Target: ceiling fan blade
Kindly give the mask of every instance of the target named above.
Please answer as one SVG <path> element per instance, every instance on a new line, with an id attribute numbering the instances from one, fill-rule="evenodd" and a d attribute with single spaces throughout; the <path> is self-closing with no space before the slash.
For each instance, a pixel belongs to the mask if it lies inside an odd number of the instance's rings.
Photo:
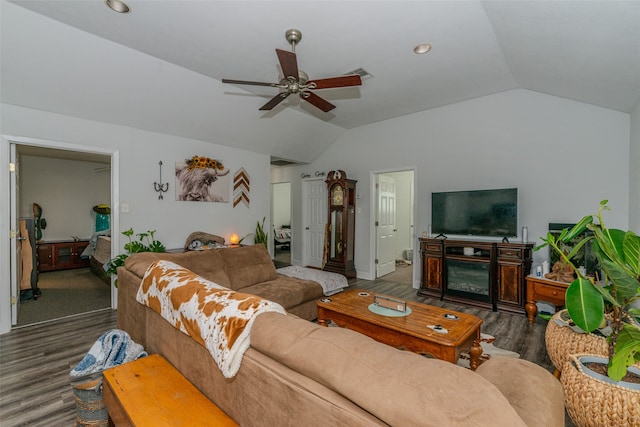
<path id="1" fill-rule="evenodd" d="M 225 83 L 235 84 L 250 85 L 262 86 L 277 87 L 279 86 L 279 83 L 272 83 L 262 82 L 248 81 L 238 80 L 226 79 L 222 79 L 222 82 Z"/>
<path id="2" fill-rule="evenodd" d="M 262 106 L 259 110 L 270 110 L 272 109 L 280 103 L 290 95 L 290 92 L 281 92 L 269 100 L 266 104 Z"/>
<path id="3" fill-rule="evenodd" d="M 290 77 L 294 77 L 297 81 L 299 78 L 299 74 L 296 56 L 296 54 L 292 52 L 279 49 L 275 49 L 285 78 Z"/>
<path id="4" fill-rule="evenodd" d="M 300 94 L 302 99 L 303 99 L 325 112 L 331 111 L 333 109 L 337 107 L 324 99 L 310 91 L 305 91 Z"/>
<path id="5" fill-rule="evenodd" d="M 343 87 L 353 86 L 357 86 L 362 85 L 362 81 L 359 75 L 353 74 L 355 75 L 342 76 L 330 78 L 320 79 L 307 81 L 306 84 L 315 83 L 316 87 L 313 89 L 323 89 Z"/>

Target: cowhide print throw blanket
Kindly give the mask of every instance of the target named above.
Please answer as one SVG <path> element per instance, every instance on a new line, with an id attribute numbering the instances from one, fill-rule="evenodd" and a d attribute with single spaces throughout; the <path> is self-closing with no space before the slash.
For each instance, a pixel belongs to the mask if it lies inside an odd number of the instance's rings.
<path id="1" fill-rule="evenodd" d="M 278 312 L 286 315 L 285 309 L 278 304 L 253 295 L 236 292 L 204 279 L 193 272 L 170 261 L 158 260 L 147 269 L 137 294 L 137 301 L 149 307 L 158 313 L 176 328 L 190 336 L 208 350 L 226 378 L 232 378 L 239 370 L 243 355 L 250 345 L 250 334 L 251 326 L 256 316 L 265 312 Z"/>

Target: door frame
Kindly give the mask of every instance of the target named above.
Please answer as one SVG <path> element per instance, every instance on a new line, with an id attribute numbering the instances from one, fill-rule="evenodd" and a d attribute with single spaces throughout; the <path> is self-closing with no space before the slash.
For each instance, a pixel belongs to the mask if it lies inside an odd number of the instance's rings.
<path id="1" fill-rule="evenodd" d="M 417 192 L 417 166 L 409 166 L 395 168 L 370 171 L 370 197 L 369 234 L 370 238 L 369 253 L 370 266 L 368 271 L 372 272 L 370 280 L 374 280 L 376 275 L 376 267 L 375 262 L 377 247 L 376 228 L 375 226 L 377 207 L 376 175 L 403 172 L 413 172 L 412 206 L 412 214 L 414 225 L 412 243 L 412 247 L 415 261 L 419 248 L 417 234 L 415 227 L 417 208 L 415 201 Z M 419 279 L 421 273 L 419 263 L 413 261 L 412 266 L 413 270 L 412 275 L 412 286 L 415 290 L 419 288 Z"/>
<path id="2" fill-rule="evenodd" d="M 119 150 L 69 143 L 58 141 L 8 135 L 1 135 L 0 140 L 0 161 L 8 167 L 11 145 L 26 145 L 71 151 L 105 155 L 111 157 L 111 202 L 112 206 L 111 223 L 112 234 L 111 245 L 111 253 L 115 254 L 120 246 L 119 241 L 119 166 Z M 11 320 L 13 308 L 11 292 L 14 285 L 11 280 L 12 272 L 16 267 L 15 255 L 12 250 L 15 245 L 15 238 L 7 239 L 6 244 L 0 245 L 0 334 L 9 332 L 13 326 Z M 17 225 L 17 218 L 11 218 L 9 175 L 0 177 L 0 201 L 5 199 L 6 203 L 1 203 L 0 227 L 5 235 L 9 235 L 9 230 L 13 229 L 14 220 Z M 111 309 L 117 309 L 117 289 L 113 284 L 112 277 L 111 294 Z"/>

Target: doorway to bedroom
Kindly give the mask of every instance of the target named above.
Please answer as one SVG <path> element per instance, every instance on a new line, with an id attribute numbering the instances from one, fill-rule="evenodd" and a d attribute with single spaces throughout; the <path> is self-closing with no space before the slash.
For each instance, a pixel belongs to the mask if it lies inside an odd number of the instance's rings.
<path id="1" fill-rule="evenodd" d="M 271 233 L 273 236 L 273 257 L 276 268 L 291 265 L 291 243 L 292 239 L 291 220 L 291 182 L 284 182 L 282 183 L 275 183 L 271 185 L 272 204 L 271 208 L 272 228 Z"/>
<path id="2" fill-rule="evenodd" d="M 101 262 L 111 258 L 110 227 L 111 183 L 111 156 L 30 145 L 15 144 L 16 162 L 16 173 L 15 198 L 17 217 L 20 224 L 37 222 L 36 230 L 20 235 L 26 239 L 19 242 L 19 271 L 17 313 L 16 322 L 12 327 L 20 327 L 92 311 L 111 308 L 111 281 L 100 275 Z"/>
<path id="3" fill-rule="evenodd" d="M 384 277 L 399 283 L 408 284 L 413 284 L 413 255 L 416 237 L 414 227 L 414 209 L 415 175 L 414 170 L 400 170 L 374 173 L 375 191 L 375 215 L 374 219 L 375 237 L 375 278 Z"/>

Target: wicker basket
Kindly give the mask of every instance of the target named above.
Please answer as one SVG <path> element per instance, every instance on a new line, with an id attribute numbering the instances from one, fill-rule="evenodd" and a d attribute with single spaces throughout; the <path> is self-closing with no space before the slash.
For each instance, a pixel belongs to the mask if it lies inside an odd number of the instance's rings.
<path id="1" fill-rule="evenodd" d="M 73 389 L 76 405 L 76 417 L 74 427 L 109 427 L 108 414 L 102 398 L 102 375 L 100 372 L 100 378 L 91 380 L 85 383 L 73 385 Z"/>
<path id="2" fill-rule="evenodd" d="M 613 427 L 624 426 L 640 426 L 640 390 L 633 390 L 595 378 L 585 373 L 578 359 L 581 355 L 571 355 L 563 368 L 561 381 L 564 389 L 566 410 L 577 427 L 590 426 L 609 426 Z"/>
<path id="3" fill-rule="evenodd" d="M 567 311 L 563 310 L 555 314 L 548 323 L 545 334 L 545 341 L 548 354 L 553 364 L 560 373 L 571 354 L 593 354 L 608 357 L 608 344 L 606 339 L 592 334 L 577 333 L 568 327 L 558 325 L 555 321 Z"/>

